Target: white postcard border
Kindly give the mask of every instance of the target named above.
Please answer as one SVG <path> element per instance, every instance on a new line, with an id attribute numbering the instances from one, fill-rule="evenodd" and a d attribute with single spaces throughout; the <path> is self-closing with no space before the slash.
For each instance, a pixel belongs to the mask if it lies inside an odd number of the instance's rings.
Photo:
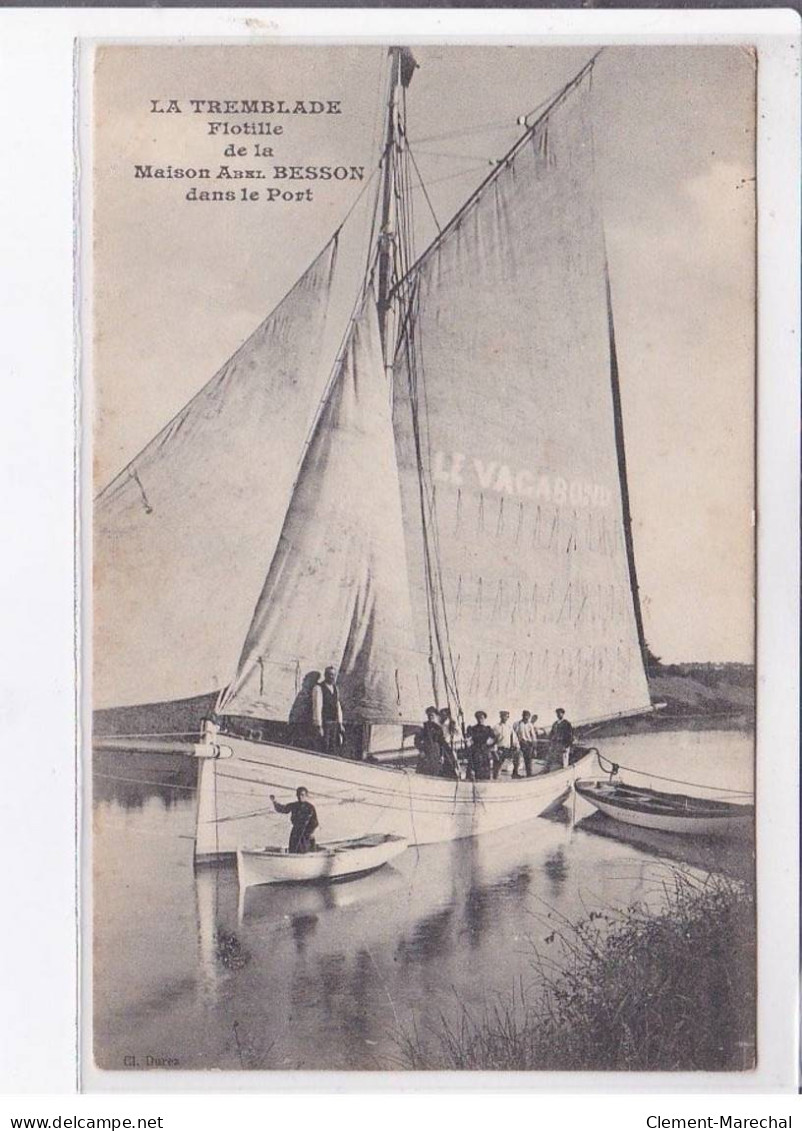
<path id="1" fill-rule="evenodd" d="M 72 370 L 73 366 L 73 144 L 72 140 L 73 42 L 192 39 L 381 42 L 397 38 L 459 42 L 596 43 L 689 42 L 754 44 L 759 50 L 758 634 L 758 721 L 759 1065 L 750 1074 L 496 1074 L 100 1073 L 83 1056 L 82 1087 L 123 1092 L 428 1089 L 706 1093 L 793 1090 L 797 1081 L 798 705 L 798 610 L 799 228 L 799 19 L 791 11 L 542 11 L 62 10 L 0 12 L 0 88 L 8 162 L 0 177 L 0 199 L 7 219 L 5 276 L 14 280 L 0 318 L 11 406 L 2 459 L 10 536 L 0 575 L 9 630 L 0 666 L 8 704 L 6 738 L 13 766 L 2 798 L 10 896 L 24 917 L 24 928 L 5 940 L 0 987 L 16 1024 L 2 1086 L 11 1091 L 69 1091 L 76 1079 L 75 809 L 72 508 L 74 467 Z M 89 972 L 88 901 L 83 901 L 81 930 L 84 985 Z"/>

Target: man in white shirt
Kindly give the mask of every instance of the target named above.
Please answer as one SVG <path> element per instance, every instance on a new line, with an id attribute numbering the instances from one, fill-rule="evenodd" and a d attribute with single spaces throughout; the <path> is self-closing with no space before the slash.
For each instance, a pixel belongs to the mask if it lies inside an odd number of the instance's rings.
<path id="1" fill-rule="evenodd" d="M 324 679 L 314 687 L 312 696 L 313 722 L 324 752 L 330 755 L 339 755 L 345 738 L 342 708 L 336 680 L 336 669 L 330 666 L 325 669 Z"/>
<path id="2" fill-rule="evenodd" d="M 531 712 L 523 709 L 521 719 L 515 723 L 513 727 L 524 763 L 526 777 L 532 776 L 532 759 L 535 754 L 537 737 L 536 728 L 532 721 Z M 513 778 L 520 777 L 519 770 L 520 757 L 518 752 L 513 752 Z"/>
<path id="3" fill-rule="evenodd" d="M 493 729 L 496 743 L 493 749 L 493 780 L 497 779 L 504 763 L 508 759 L 512 758 L 514 763 L 519 754 L 519 748 L 518 737 L 512 725 L 509 721 L 510 716 L 508 711 L 500 711 L 499 722 Z"/>

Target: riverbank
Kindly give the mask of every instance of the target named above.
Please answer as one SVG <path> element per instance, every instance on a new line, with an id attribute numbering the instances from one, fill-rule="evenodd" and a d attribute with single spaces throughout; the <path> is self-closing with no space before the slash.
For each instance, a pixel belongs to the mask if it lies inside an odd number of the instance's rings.
<path id="1" fill-rule="evenodd" d="M 698 716 L 713 719 L 733 714 L 745 714 L 754 719 L 755 701 L 755 671 L 752 665 L 737 663 L 694 663 L 664 664 L 653 657 L 649 661 L 647 672 L 650 694 L 653 702 L 665 704 L 662 713 L 666 715 Z"/>
<path id="2" fill-rule="evenodd" d="M 638 902 L 621 911 L 593 912 L 576 923 L 560 916 L 531 959 L 538 989 L 527 992 L 522 989 L 478 1013 L 465 1006 L 456 1021 L 444 1018 L 427 1032 L 405 1032 L 399 1041 L 403 1066 L 411 1069 L 687 1071 L 732 1071 L 752 1069 L 755 1062 L 756 993 L 754 891 L 752 885 L 712 876 L 699 880 L 687 869 L 672 869 L 661 910 L 655 912 Z"/>
<path id="3" fill-rule="evenodd" d="M 650 696 L 655 709 L 650 713 L 613 719 L 579 728 L 580 737 L 587 742 L 597 739 L 675 730 L 698 731 L 723 730 L 753 731 L 755 723 L 755 674 L 753 666 L 739 663 L 686 663 L 666 665 L 651 656 L 646 669 Z"/>

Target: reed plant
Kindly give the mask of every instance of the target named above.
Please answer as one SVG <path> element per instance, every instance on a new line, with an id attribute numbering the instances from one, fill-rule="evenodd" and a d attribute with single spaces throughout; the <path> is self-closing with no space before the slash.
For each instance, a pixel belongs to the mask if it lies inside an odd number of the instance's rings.
<path id="1" fill-rule="evenodd" d="M 464 1006 L 442 1014 L 424 1033 L 415 1028 L 400 1035 L 400 1056 L 407 1069 L 695 1071 L 745 1070 L 754 1066 L 756 1010 L 754 887 L 715 876 L 701 877 L 682 869 L 672 869 L 662 881 L 663 892 L 658 909 L 640 902 L 621 910 L 590 911 L 576 923 L 550 912 L 551 933 L 532 952 L 533 977 L 527 990 L 522 981 L 506 1000 L 498 999 L 476 1012 Z"/>

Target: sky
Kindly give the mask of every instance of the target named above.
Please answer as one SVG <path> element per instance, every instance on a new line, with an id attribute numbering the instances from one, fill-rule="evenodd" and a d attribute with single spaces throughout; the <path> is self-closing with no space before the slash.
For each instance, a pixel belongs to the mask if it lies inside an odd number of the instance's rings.
<path id="1" fill-rule="evenodd" d="M 646 636 L 652 650 L 666 661 L 751 661 L 753 652 L 754 210 L 755 63 L 750 51 L 735 47 L 607 47 L 595 64 L 593 79 L 595 150 L 608 250 L 625 431 L 634 542 Z M 274 144 L 276 160 L 302 164 L 376 165 L 381 135 L 381 97 L 385 48 L 175 45 L 101 48 L 96 59 L 94 102 L 94 469 L 100 489 L 214 373 L 291 286 L 351 208 L 363 185 L 351 182 L 315 182 L 312 203 L 189 203 L 186 180 L 134 180 L 133 164 L 219 166 L 229 139 L 206 136 L 207 116 L 188 113 L 189 98 L 339 99 L 342 115 L 293 117 Z M 410 140 L 439 222 L 447 220 L 520 134 L 517 118 L 535 109 L 568 81 L 593 53 L 592 47 L 414 47 L 419 66 L 407 95 Z M 371 194 L 360 198 L 343 233 L 343 265 L 357 280 Z M 436 231 L 421 193 L 415 207 L 421 248 Z M 183 114 L 151 114 L 151 100 L 179 99 Z"/>

